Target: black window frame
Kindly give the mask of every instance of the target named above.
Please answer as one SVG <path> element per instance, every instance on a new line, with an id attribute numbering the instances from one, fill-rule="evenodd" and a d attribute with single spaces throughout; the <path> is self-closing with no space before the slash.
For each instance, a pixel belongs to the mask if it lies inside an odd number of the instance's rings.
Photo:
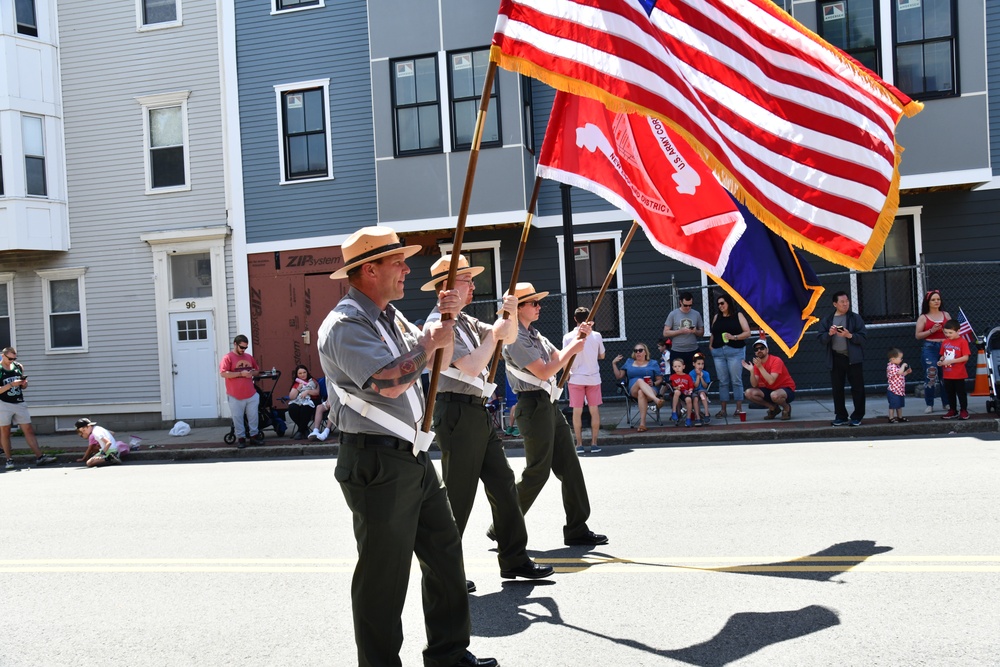
<path id="1" fill-rule="evenodd" d="M 443 153 L 443 136 L 439 63 L 437 54 L 424 54 L 389 60 L 390 88 L 392 110 L 394 151 L 395 157 L 435 154 Z M 434 81 L 435 98 L 433 102 L 424 102 L 414 101 L 413 103 L 399 104 L 397 92 L 397 65 L 412 60 L 414 64 L 414 77 L 416 77 L 417 61 L 428 60 L 433 61 L 435 74 Z M 401 110 L 418 109 L 434 106 L 437 112 L 438 145 L 404 150 L 400 148 L 400 127 L 399 114 Z"/>
<path id="2" fill-rule="evenodd" d="M 38 37 L 38 32 L 37 9 L 35 4 L 35 0 L 14 0 L 15 8 L 15 28 L 17 34 Z M 26 8 L 30 9 L 30 16 L 23 15 Z"/>
<path id="3" fill-rule="evenodd" d="M 898 1 L 892 3 L 893 60 L 894 82 L 897 87 L 909 96 L 923 100 L 955 97 L 960 95 L 958 32 L 958 17 L 956 0 L 921 0 L 918 9 L 902 9 L 907 12 L 919 10 L 922 16 L 921 23 L 925 36 L 921 39 L 917 39 L 901 42 L 899 38 L 899 24 L 898 15 L 900 11 Z M 950 89 L 926 90 L 927 69 L 926 58 L 922 57 L 922 73 L 923 89 L 918 90 L 907 86 L 900 75 L 900 50 L 921 46 L 925 56 L 928 45 L 937 45 L 946 43 L 950 45 L 951 67 L 951 85 Z M 951 30 L 947 36 L 926 37 L 927 23 L 926 12 L 930 3 L 943 2 L 947 4 L 950 15 Z M 939 22 L 930 22 L 935 26 Z"/>
<path id="4" fill-rule="evenodd" d="M 283 181 L 288 182 L 326 178 L 331 175 L 330 152 L 330 121 L 325 89 L 322 85 L 313 87 L 280 91 L 281 109 L 282 137 L 284 157 L 282 168 L 283 172 Z M 318 130 L 305 128 L 300 132 L 289 132 L 288 101 L 290 95 L 303 95 L 303 110 L 307 103 L 305 96 L 311 94 L 318 95 L 321 108 L 322 129 Z M 293 172 L 292 163 L 292 140 L 301 137 L 307 137 L 307 164 L 308 162 L 308 138 L 322 135 L 323 155 L 323 169 L 309 169 L 299 172 Z"/>
<path id="5" fill-rule="evenodd" d="M 279 12 L 302 9 L 313 7 L 318 7 L 322 4 L 322 0 L 275 0 L 275 11 Z"/>
<path id="6" fill-rule="evenodd" d="M 458 106 L 472 104 L 473 110 L 473 131 L 482 95 L 482 87 L 476 88 L 476 78 L 475 73 L 477 57 L 485 57 L 485 63 L 488 69 L 490 47 L 469 48 L 447 51 L 446 58 L 447 67 L 452 151 L 467 151 L 472 149 L 472 136 L 468 142 L 459 142 L 457 134 L 459 125 L 458 120 Z M 492 88 L 483 133 L 492 116 L 496 122 L 496 139 L 488 140 L 481 138 L 480 148 L 499 147 L 503 145 L 503 139 L 499 87 L 499 75 L 493 77 Z M 455 96 L 455 72 L 454 68 L 455 56 L 468 54 L 471 60 L 470 66 L 473 70 L 473 89 L 472 94 L 460 97 Z"/>
<path id="7" fill-rule="evenodd" d="M 534 110 L 533 90 L 531 77 L 520 75 L 522 94 L 524 145 L 527 151 L 533 155 L 535 152 L 535 133 Z"/>
<path id="8" fill-rule="evenodd" d="M 880 45 L 881 27 L 879 2 L 875 0 L 822 0 L 816 3 L 817 19 L 817 34 L 839 48 L 859 62 L 881 76 L 881 67 L 882 55 Z M 850 30 L 849 28 L 852 14 L 850 5 L 859 3 L 870 6 L 872 14 L 874 43 L 870 46 L 860 46 L 852 43 Z M 830 35 L 824 29 L 827 23 L 824 14 L 826 7 L 841 4 L 845 6 L 845 20 L 848 24 L 848 30 L 846 36 L 847 44 L 843 47 L 830 39 Z"/>
<path id="9" fill-rule="evenodd" d="M 913 215 L 899 215 L 894 221 L 884 247 L 874 264 L 871 272 L 856 272 L 857 288 L 857 311 L 868 324 L 885 324 L 915 321 L 919 315 L 918 286 L 916 268 L 916 246 L 915 219 Z M 900 262 L 899 257 L 891 261 L 886 258 L 886 251 L 900 234 L 905 234 L 904 242 L 906 255 L 905 262 Z"/>

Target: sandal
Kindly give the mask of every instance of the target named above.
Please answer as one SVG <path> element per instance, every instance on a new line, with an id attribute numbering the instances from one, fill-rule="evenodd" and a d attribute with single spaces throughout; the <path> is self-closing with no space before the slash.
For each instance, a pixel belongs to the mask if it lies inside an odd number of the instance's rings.
<path id="1" fill-rule="evenodd" d="M 769 408 L 767 413 L 764 417 L 765 420 L 773 420 L 780 413 L 781 409 L 779 408 Z"/>
<path id="2" fill-rule="evenodd" d="M 894 424 L 899 422 L 899 419 L 895 418 L 890 418 L 887 423 Z"/>
<path id="3" fill-rule="evenodd" d="M 637 428 L 637 432 L 645 432 L 648 430 L 646 426 L 641 426 L 641 425 Z"/>
<path id="4" fill-rule="evenodd" d="M 725 409 L 721 409 L 720 411 L 716 413 L 715 418 L 720 418 L 718 419 L 726 418 L 727 415 Z"/>
<path id="5" fill-rule="evenodd" d="M 909 422 L 909 420 L 905 417 L 901 417 L 896 420 L 898 422 Z"/>

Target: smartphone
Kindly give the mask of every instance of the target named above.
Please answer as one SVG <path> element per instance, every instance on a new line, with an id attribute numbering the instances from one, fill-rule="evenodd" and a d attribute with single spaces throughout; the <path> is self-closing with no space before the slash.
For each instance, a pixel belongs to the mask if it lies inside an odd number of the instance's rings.
<path id="1" fill-rule="evenodd" d="M 835 329 L 839 331 L 844 331 L 844 327 L 842 326 L 835 326 Z"/>

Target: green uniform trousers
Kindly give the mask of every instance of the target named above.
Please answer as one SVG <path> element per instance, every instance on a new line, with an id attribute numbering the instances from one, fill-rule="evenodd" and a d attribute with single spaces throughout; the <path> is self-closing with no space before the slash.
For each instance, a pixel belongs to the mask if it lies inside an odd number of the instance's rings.
<path id="1" fill-rule="evenodd" d="M 562 496 L 566 520 L 564 527 L 564 538 L 580 537 L 590 531 L 586 523 L 590 513 L 590 503 L 571 428 L 556 404 L 552 404 L 547 392 L 531 391 L 518 393 L 516 421 L 524 442 L 526 466 L 517 485 L 518 497 L 522 512 L 526 514 L 543 488 L 551 471 L 562 484 Z"/>
<path id="2" fill-rule="evenodd" d="M 518 567 L 529 560 L 526 550 L 527 533 L 516 490 L 514 474 L 507 460 L 502 443 L 491 422 L 490 416 L 484 406 L 447 400 L 439 394 L 434 409 L 433 429 L 442 452 L 442 471 L 452 509 L 460 533 L 464 534 L 481 479 L 492 511 L 494 532 L 497 538 L 499 567 L 503 570 Z"/>
<path id="3" fill-rule="evenodd" d="M 428 644 L 423 653 L 425 667 L 451 667 L 461 659 L 469 644 L 471 625 L 460 536 L 452 514 L 446 490 L 426 452 L 414 457 L 411 451 L 376 445 L 361 446 L 341 444 L 335 474 L 353 516 L 353 524 L 358 550 L 358 560 L 352 583 L 352 604 L 359 667 L 397 667 L 401 665 L 399 654 L 403 638 L 401 616 L 407 590 L 413 554 L 417 557 L 422 573 L 422 598 Z"/>

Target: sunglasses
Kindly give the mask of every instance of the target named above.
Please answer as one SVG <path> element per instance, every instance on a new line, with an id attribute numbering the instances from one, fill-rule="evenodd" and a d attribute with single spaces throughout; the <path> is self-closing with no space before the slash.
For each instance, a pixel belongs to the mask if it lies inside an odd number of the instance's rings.
<path id="1" fill-rule="evenodd" d="M 520 305 L 539 306 L 540 306 L 540 301 L 536 300 L 531 300 L 533 301 L 527 301 Z"/>
<path id="2" fill-rule="evenodd" d="M 238 344 L 237 349 L 242 351 L 246 350 L 248 346 L 244 345 L 239 345 Z"/>
<path id="3" fill-rule="evenodd" d="M 635 353 L 644 353 L 645 351 L 645 350 L 641 348 L 637 348 L 632 351 Z"/>
<path id="4" fill-rule="evenodd" d="M 727 305 L 728 304 L 724 301 L 718 301 L 717 304 L 719 306 Z"/>

